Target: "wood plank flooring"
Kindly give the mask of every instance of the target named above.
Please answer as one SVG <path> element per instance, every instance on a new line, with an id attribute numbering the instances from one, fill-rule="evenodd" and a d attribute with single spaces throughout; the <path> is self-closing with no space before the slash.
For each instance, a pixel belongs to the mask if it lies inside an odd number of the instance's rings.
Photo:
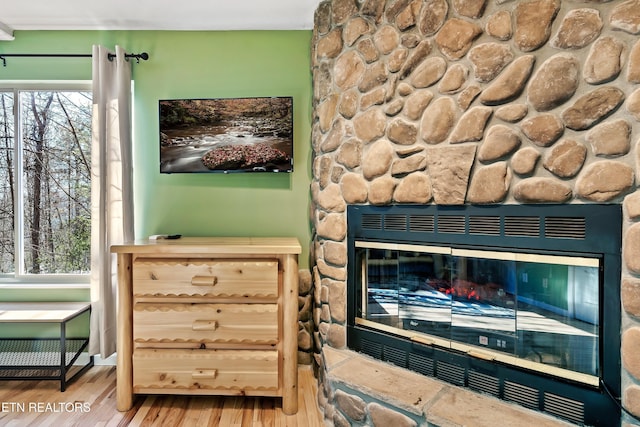
<path id="1" fill-rule="evenodd" d="M 317 406 L 317 383 L 310 366 L 299 366 L 298 398 L 299 410 L 297 414 L 288 416 L 282 413 L 281 398 L 255 397 L 189 396 L 151 395 L 137 397 L 131 410 L 127 412 L 117 412 L 116 407 L 116 393 L 115 389 L 116 375 L 115 366 L 95 366 L 70 385 L 64 393 L 59 391 L 59 381 L 0 381 L 0 423 L 3 427 L 50 426 L 60 427 L 77 426 L 115 427 L 122 426 L 201 427 L 318 427 L 323 426 L 322 416 Z"/>

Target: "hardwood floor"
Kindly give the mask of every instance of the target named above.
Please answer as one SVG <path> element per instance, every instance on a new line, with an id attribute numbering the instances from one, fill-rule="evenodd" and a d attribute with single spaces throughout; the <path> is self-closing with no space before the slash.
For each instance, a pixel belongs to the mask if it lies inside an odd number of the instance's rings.
<path id="1" fill-rule="evenodd" d="M 251 397 L 184 396 L 170 396 L 158 395 L 138 396 L 132 409 L 125 413 L 117 412 L 115 385 L 116 377 L 115 366 L 95 366 L 70 385 L 65 392 L 60 392 L 58 381 L 0 381 L 0 425 L 5 427 L 46 426 L 66 427 L 71 426 L 119 426 L 206 427 L 265 427 L 269 426 L 278 427 L 319 427 L 323 425 L 322 416 L 318 410 L 316 398 L 317 384 L 310 367 L 299 366 L 298 396 L 299 410 L 296 415 L 287 416 L 282 411 L 281 398 Z"/>

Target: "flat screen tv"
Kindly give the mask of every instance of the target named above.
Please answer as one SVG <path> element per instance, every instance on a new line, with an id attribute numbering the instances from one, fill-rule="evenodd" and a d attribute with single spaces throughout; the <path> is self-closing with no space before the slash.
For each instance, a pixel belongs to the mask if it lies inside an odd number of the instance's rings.
<path id="1" fill-rule="evenodd" d="M 239 98 L 183 99 L 159 100 L 160 173 L 225 173 L 248 172 L 293 172 L 293 97 L 246 97 Z"/>

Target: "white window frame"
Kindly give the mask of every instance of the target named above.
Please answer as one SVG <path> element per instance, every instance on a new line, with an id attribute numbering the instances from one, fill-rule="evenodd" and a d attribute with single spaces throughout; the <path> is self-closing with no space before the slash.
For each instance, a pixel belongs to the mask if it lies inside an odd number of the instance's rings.
<path id="1" fill-rule="evenodd" d="M 70 80 L 48 81 L 43 80 L 31 81 L 0 80 L 0 92 L 13 92 L 14 100 L 13 112 L 14 124 L 20 124 L 20 126 L 14 126 L 14 167 L 16 187 L 19 194 L 15 199 L 14 212 L 14 247 L 18 249 L 15 258 L 15 272 L 11 274 L 0 274 L 0 288 L 10 288 L 15 287 L 33 289 L 41 286 L 47 288 L 85 288 L 89 287 L 91 273 L 81 274 L 24 274 L 24 223 L 22 219 L 24 215 L 23 197 L 24 189 L 22 142 L 22 130 L 19 103 L 19 93 L 26 91 L 85 91 L 92 92 L 92 82 L 84 80 Z"/>

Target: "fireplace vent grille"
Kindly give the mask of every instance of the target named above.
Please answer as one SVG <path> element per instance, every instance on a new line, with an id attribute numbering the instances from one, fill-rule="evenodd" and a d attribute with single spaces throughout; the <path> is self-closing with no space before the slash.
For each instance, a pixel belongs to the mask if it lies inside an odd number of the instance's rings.
<path id="1" fill-rule="evenodd" d="M 586 222 L 585 218 L 551 217 L 547 217 L 545 220 L 545 237 L 550 238 L 567 238 L 584 240 L 586 237 Z"/>
<path id="2" fill-rule="evenodd" d="M 460 234 L 465 234 L 466 230 L 466 225 L 465 216 L 461 215 L 439 215 L 437 225 L 437 230 L 439 233 Z"/>
<path id="3" fill-rule="evenodd" d="M 422 374 L 426 376 L 433 377 L 434 375 L 434 363 L 433 359 L 419 355 L 414 353 L 409 353 L 408 368 Z"/>
<path id="4" fill-rule="evenodd" d="M 382 344 L 376 342 L 371 340 L 363 339 L 362 344 L 361 351 L 366 354 L 372 357 L 377 359 L 381 359 L 382 353 Z"/>
<path id="5" fill-rule="evenodd" d="M 382 215 L 378 214 L 364 214 L 362 217 L 362 228 L 369 230 L 382 230 Z"/>
<path id="6" fill-rule="evenodd" d="M 477 391 L 492 395 L 499 398 L 500 396 L 500 383 L 498 378 L 470 370 L 468 372 L 468 387 Z"/>
<path id="7" fill-rule="evenodd" d="M 409 231 L 414 232 L 424 232 L 433 233 L 435 230 L 435 220 L 434 215 L 409 215 Z"/>
<path id="8" fill-rule="evenodd" d="M 463 367 L 440 361 L 436 364 L 436 377 L 441 380 L 446 381 L 455 385 L 464 386 L 465 380 L 465 368 Z"/>
<path id="9" fill-rule="evenodd" d="M 478 235 L 484 235 L 499 236 L 501 232 L 500 223 L 500 216 L 469 216 L 469 234 Z"/>
<path id="10" fill-rule="evenodd" d="M 538 409 L 539 405 L 539 393 L 536 389 L 519 384 L 509 381 L 504 381 L 504 399 L 512 401 L 531 409 Z"/>
<path id="11" fill-rule="evenodd" d="M 549 413 L 566 419 L 578 424 L 584 423 L 584 404 L 580 402 L 550 393 L 544 393 L 544 406 L 543 410 Z"/>
<path id="12" fill-rule="evenodd" d="M 585 240 L 587 235 L 586 218 L 580 217 L 504 216 L 504 225 L 500 216 L 466 215 L 396 214 L 362 214 L 362 229 L 373 231 L 425 232 L 430 233 L 465 234 L 476 235 L 538 238 L 544 235 L 545 238 L 555 238 Z"/>
<path id="13" fill-rule="evenodd" d="M 505 236 L 517 237 L 539 237 L 540 233 L 541 225 L 539 217 L 509 216 L 505 216 L 504 221 L 505 221 L 504 225 L 505 227 L 504 232 Z"/>
<path id="14" fill-rule="evenodd" d="M 406 352 L 401 349 L 396 348 L 391 346 L 383 346 L 383 360 L 391 363 L 397 366 L 404 367 L 406 366 Z"/>
<path id="15" fill-rule="evenodd" d="M 406 220 L 406 215 L 402 214 L 390 214 L 384 216 L 384 231 L 405 231 L 407 227 Z"/>

